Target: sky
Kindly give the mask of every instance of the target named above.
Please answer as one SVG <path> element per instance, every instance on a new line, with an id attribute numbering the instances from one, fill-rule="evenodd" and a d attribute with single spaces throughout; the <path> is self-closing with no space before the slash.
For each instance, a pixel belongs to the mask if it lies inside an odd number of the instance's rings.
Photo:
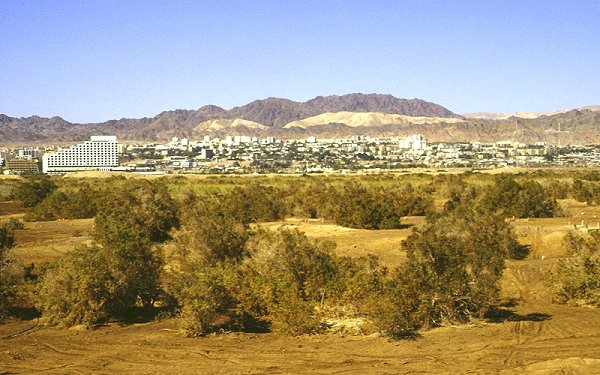
<path id="1" fill-rule="evenodd" d="M 456 113 L 487 112 L 546 111 L 600 104 L 600 1 L 425 0 L 367 1 L 238 0 L 192 1 L 78 0 L 66 1 L 0 0 L 0 113 L 16 117 L 34 116 L 60 116 L 71 122 L 101 122 L 109 119 L 151 117 L 165 110 L 195 109 L 210 103 L 227 109 L 272 96 L 304 101 L 320 95 L 340 95 L 354 92 L 391 94 L 401 98 L 419 98 L 445 106 Z"/>

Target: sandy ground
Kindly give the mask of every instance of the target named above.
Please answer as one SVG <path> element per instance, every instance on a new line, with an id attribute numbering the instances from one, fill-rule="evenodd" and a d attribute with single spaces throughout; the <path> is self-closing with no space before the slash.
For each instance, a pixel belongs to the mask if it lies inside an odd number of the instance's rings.
<path id="1" fill-rule="evenodd" d="M 308 237 L 336 242 L 336 250 L 337 255 L 357 257 L 371 255 L 377 256 L 382 264 L 390 268 L 396 267 L 402 263 L 407 256 L 401 248 L 402 241 L 406 239 L 413 229 L 421 226 L 424 221 L 424 217 L 405 217 L 401 221 L 406 228 L 394 230 L 367 230 L 342 227 L 330 222 L 314 219 L 309 220 L 297 219 L 287 219 L 284 223 L 280 222 L 261 224 L 265 227 L 274 228 L 280 227 L 293 228 L 305 233 Z"/>
<path id="2" fill-rule="evenodd" d="M 600 313 L 593 309 L 554 306 L 547 301 L 548 293 L 543 293 L 543 275 L 551 264 L 548 260 L 512 261 L 505 274 L 505 284 L 512 295 L 522 294 L 517 307 L 506 307 L 500 318 L 471 325 L 445 327 L 425 332 L 411 340 L 392 341 L 377 336 L 345 336 L 340 334 L 294 337 L 284 337 L 273 334 L 223 334 L 197 339 L 185 338 L 178 333 L 175 320 L 121 326 L 114 324 L 92 330 L 69 330 L 41 328 L 35 320 L 10 322 L 0 327 L 0 374 L 27 374 L 40 373 L 59 374 L 114 373 L 156 374 L 173 373 L 200 374 L 286 374 L 307 373 L 387 374 L 406 373 L 456 374 L 465 373 L 492 374 L 587 374 L 600 373 Z"/>
<path id="3" fill-rule="evenodd" d="M 25 264 L 35 263 L 36 265 L 72 250 L 81 245 L 87 243 L 91 243 L 91 239 L 90 235 L 93 228 L 93 219 L 77 219 L 73 220 L 65 220 L 42 222 L 25 222 L 25 229 L 15 231 L 15 247 L 10 251 Z"/>
<path id="4" fill-rule="evenodd" d="M 228 333 L 193 339 L 184 337 L 178 332 L 176 319 L 129 325 L 110 324 L 94 330 L 42 328 L 37 319 L 11 320 L 0 326 L 0 374 L 78 374 L 99 373 L 159 374 L 170 373 L 199 374 L 409 374 L 600 374 L 600 310 L 553 305 L 550 301 L 549 272 L 559 259 L 567 255 L 559 240 L 570 227 L 568 223 L 595 215 L 596 209 L 574 205 L 572 218 L 517 220 L 512 222 L 522 242 L 530 246 L 531 252 L 525 260 L 509 260 L 502 281 L 503 306 L 497 316 L 470 325 L 445 327 L 423 332 L 414 339 L 395 341 L 374 335 L 355 336 L 342 332 L 311 336 L 287 337 L 271 334 Z M 296 227 L 310 236 L 336 240 L 339 254 L 358 256 L 373 252 L 389 267 L 402 261 L 404 255 L 399 249 L 399 242 L 410 233 L 411 227 L 395 231 L 365 231 L 349 229 L 318 221 L 289 220 L 284 225 Z M 93 222 L 89 220 L 67 220 L 47 223 L 28 223 L 25 230 L 17 231 L 16 254 L 30 260 L 48 259 L 69 250 L 78 243 L 87 241 Z M 404 222 L 418 227 L 422 218 L 408 218 Z M 266 224 L 275 227 L 282 223 Z"/>

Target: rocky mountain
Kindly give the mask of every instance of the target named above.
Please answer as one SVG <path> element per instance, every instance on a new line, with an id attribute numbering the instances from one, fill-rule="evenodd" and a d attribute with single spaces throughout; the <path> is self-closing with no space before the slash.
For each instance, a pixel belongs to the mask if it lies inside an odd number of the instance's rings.
<path id="1" fill-rule="evenodd" d="M 437 104 L 418 99 L 399 99 L 390 95 L 372 94 L 348 94 L 350 95 L 317 97 L 305 102 L 296 102 L 288 99 L 274 98 L 259 100 L 228 110 L 212 105 L 204 106 L 196 110 L 176 110 L 163 112 L 151 118 L 112 120 L 100 123 L 81 124 L 71 123 L 59 117 L 45 118 L 34 116 L 23 118 L 16 118 L 0 114 L 0 145 L 19 144 L 25 145 L 75 142 L 89 139 L 89 135 L 116 135 L 121 142 L 158 142 L 168 140 L 173 136 L 195 139 L 207 134 L 216 136 L 240 134 L 258 136 L 272 135 L 283 138 L 303 137 L 309 135 L 324 137 L 342 136 L 359 134 L 377 136 L 406 135 L 419 133 L 434 141 L 477 141 L 486 142 L 511 139 L 527 142 L 545 141 L 551 143 L 600 143 L 600 113 L 597 106 L 531 118 L 510 117 L 498 114 L 474 116 L 460 116 Z M 559 122 L 562 129 L 558 133 Z"/>
<path id="2" fill-rule="evenodd" d="M 493 120 L 505 120 L 511 117 L 515 117 L 527 119 L 533 119 L 538 118 L 542 116 L 550 116 L 568 112 L 572 110 L 554 110 L 556 111 L 544 112 L 517 112 L 513 115 L 505 113 L 484 112 L 470 113 L 463 114 L 462 116 L 467 119 L 473 119 L 480 120 L 478 119 Z M 579 110 L 583 110 L 600 111 L 600 105 L 593 105 L 577 108 Z"/>
<path id="3" fill-rule="evenodd" d="M 123 141 L 160 141 L 169 139 L 174 136 L 192 138 L 205 132 L 228 131 L 228 125 L 235 125 L 233 131 L 240 132 L 251 129 L 253 133 L 258 129 L 269 128 L 278 129 L 291 122 L 318 115 L 327 112 L 337 112 L 342 111 L 363 112 L 370 111 L 411 116 L 430 116 L 454 118 L 460 117 L 442 106 L 418 99 L 399 99 L 390 95 L 368 94 L 350 94 L 341 96 L 318 97 L 302 103 L 280 98 L 270 98 L 254 101 L 245 105 L 228 110 L 212 105 L 203 106 L 197 110 L 183 110 L 165 111 L 151 118 L 110 120 L 102 123 L 82 124 L 70 123 L 58 117 L 46 118 L 35 116 L 24 118 L 15 118 L 0 114 L 0 143 L 81 141 L 93 134 L 113 134 Z M 231 123 L 219 122 L 206 125 L 206 120 L 231 120 Z"/>
<path id="4" fill-rule="evenodd" d="M 391 95 L 377 94 L 361 94 L 359 93 L 340 96 L 328 96 L 324 97 L 320 96 L 310 100 L 304 104 L 313 109 L 315 113 L 336 112 L 374 112 L 412 116 L 459 118 L 462 117 L 437 104 L 418 99 L 398 99 Z"/>

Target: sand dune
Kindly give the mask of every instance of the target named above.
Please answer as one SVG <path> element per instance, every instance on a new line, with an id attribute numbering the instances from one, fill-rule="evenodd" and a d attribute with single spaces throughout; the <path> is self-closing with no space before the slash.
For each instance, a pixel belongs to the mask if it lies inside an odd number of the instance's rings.
<path id="1" fill-rule="evenodd" d="M 297 127 L 306 128 L 319 125 L 334 123 L 344 124 L 351 127 L 368 126 L 393 125 L 426 124 L 424 123 L 452 123 L 463 122 L 463 120 L 454 118 L 428 117 L 415 117 L 402 115 L 371 112 L 339 112 L 333 113 L 329 112 L 323 114 L 291 122 L 285 125 L 284 128 L 290 128 Z"/>
<path id="2" fill-rule="evenodd" d="M 209 130 L 221 130 L 230 128 L 234 128 L 240 126 L 244 126 L 251 129 L 268 129 L 268 127 L 256 122 L 243 119 L 215 119 L 202 122 L 195 129 L 196 131 Z"/>

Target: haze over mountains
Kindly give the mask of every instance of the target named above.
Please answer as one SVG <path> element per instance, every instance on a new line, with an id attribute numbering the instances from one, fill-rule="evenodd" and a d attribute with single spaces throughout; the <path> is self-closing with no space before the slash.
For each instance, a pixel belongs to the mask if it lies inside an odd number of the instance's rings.
<path id="1" fill-rule="evenodd" d="M 45 118 L 34 116 L 23 118 L 16 118 L 0 114 L 0 142 L 4 144 L 42 144 L 81 141 L 95 134 L 114 134 L 123 142 L 141 142 L 164 141 L 176 136 L 194 139 L 206 135 L 217 136 L 238 134 L 290 138 L 299 138 L 311 135 L 330 137 L 357 135 L 383 136 L 421 134 L 431 141 L 469 141 L 490 142 L 509 139 L 524 142 L 544 141 L 550 143 L 600 143 L 600 106 L 594 106 L 568 111 L 559 111 L 550 114 L 524 113 L 515 115 L 480 113 L 461 116 L 440 105 L 419 99 L 400 99 L 391 95 L 373 94 L 350 94 L 339 96 L 320 96 L 305 102 L 296 102 L 288 99 L 276 98 L 257 100 L 242 106 L 227 110 L 214 105 L 207 105 L 195 110 L 176 110 L 163 112 L 151 118 L 110 120 L 102 123 L 83 124 L 71 123 L 59 117 Z M 557 131 L 560 122 L 562 132 Z"/>

